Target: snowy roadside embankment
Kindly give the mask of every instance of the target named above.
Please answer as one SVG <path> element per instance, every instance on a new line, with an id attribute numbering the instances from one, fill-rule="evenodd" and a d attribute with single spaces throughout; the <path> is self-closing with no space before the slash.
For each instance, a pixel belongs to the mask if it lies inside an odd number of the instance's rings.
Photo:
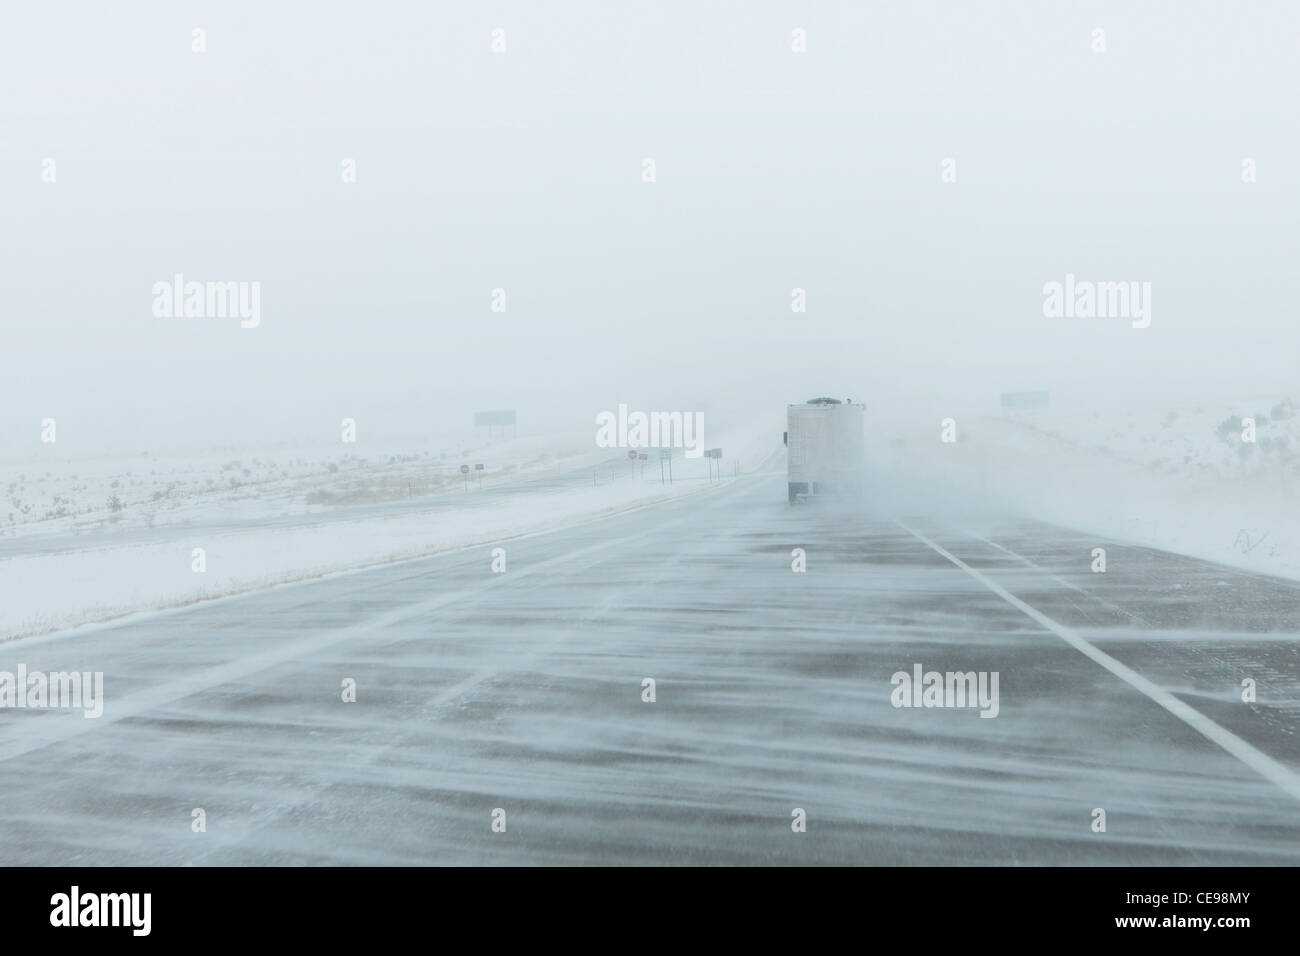
<path id="1" fill-rule="evenodd" d="M 324 514 L 337 507 L 380 505 L 462 489 L 461 464 L 485 466 L 475 473 L 475 488 L 492 487 L 591 465 L 607 457 L 576 437 L 536 436 L 486 442 L 461 435 L 434 435 L 425 441 L 394 444 L 377 452 L 367 444 L 293 445 L 286 443 L 261 447 L 143 452 L 133 455 L 64 454 L 60 445 L 49 445 L 37 456 L 0 462 L 0 540 L 11 536 L 92 533 L 102 530 L 192 524 L 209 518 L 219 523 L 236 516 L 249 522 L 286 514 Z"/>
<path id="2" fill-rule="evenodd" d="M 678 481 L 671 485 L 659 483 L 657 462 L 648 462 L 643 481 L 640 463 L 620 462 L 601 452 L 599 464 L 574 466 L 552 478 L 519 481 L 502 493 L 484 494 L 471 480 L 469 490 L 413 499 L 392 514 L 391 503 L 382 503 L 383 513 L 365 514 L 366 509 L 314 510 L 289 521 L 269 510 L 264 516 L 241 514 L 236 531 L 219 526 L 211 503 L 196 504 L 192 514 L 202 520 L 187 528 L 185 508 L 173 512 L 168 523 L 89 536 L 60 535 L 57 549 L 40 551 L 38 534 L 11 539 L 9 556 L 0 556 L 0 573 L 5 599 L 0 604 L 0 641 L 118 618 L 136 612 L 173 608 L 256 589 L 478 545 L 591 520 L 620 511 L 718 487 L 706 479 L 706 461 L 681 459 L 679 451 L 674 461 Z M 769 428 L 735 439 L 735 463 L 744 474 L 773 450 Z M 736 471 L 728 460 L 720 479 L 727 482 Z"/>
<path id="3" fill-rule="evenodd" d="M 1091 411 L 1074 414 L 1052 410 L 985 417 L 958 423 L 958 442 L 941 444 L 936 421 L 932 443 L 908 439 L 905 451 L 894 455 L 908 470 L 939 475 L 943 493 L 977 509 L 1020 514 L 1114 540 L 1157 548 L 1262 573 L 1300 580 L 1300 408 L 1285 399 L 1198 407 L 1144 407 L 1113 414 Z"/>

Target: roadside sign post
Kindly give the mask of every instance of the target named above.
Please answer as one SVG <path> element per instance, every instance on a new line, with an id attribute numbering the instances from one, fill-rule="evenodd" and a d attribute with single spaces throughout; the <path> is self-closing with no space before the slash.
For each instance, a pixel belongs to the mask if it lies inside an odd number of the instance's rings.
<path id="1" fill-rule="evenodd" d="M 482 488 L 482 479 L 485 466 L 481 463 L 476 463 L 474 467 L 479 487 Z"/>
<path id="2" fill-rule="evenodd" d="M 463 476 L 465 484 L 465 491 L 468 492 L 468 477 L 469 469 L 468 465 L 464 464 L 460 466 L 460 470 Z"/>
<path id="3" fill-rule="evenodd" d="M 505 429 L 508 425 L 512 432 L 512 436 L 517 437 L 517 429 L 516 412 L 512 410 L 499 410 L 497 411 L 475 412 L 474 417 L 475 435 L 480 434 L 479 429 L 486 428 L 489 440 L 493 437 L 494 429 L 500 428 L 500 437 L 505 438 Z"/>
<path id="4" fill-rule="evenodd" d="M 709 461 L 709 468 L 710 482 L 712 482 L 714 477 L 713 460 L 718 460 L 717 473 L 717 479 L 721 480 L 721 466 L 722 448 L 715 448 L 705 450 L 705 456 Z"/>
<path id="5" fill-rule="evenodd" d="M 640 462 L 640 477 L 643 482 L 644 480 L 644 474 L 645 462 L 648 458 L 648 454 L 644 453 L 639 453 L 637 456 Z"/>

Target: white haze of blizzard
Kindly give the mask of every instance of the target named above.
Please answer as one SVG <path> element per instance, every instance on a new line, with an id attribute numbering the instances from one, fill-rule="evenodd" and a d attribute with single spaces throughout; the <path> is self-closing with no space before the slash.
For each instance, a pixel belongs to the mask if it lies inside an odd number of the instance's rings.
<path id="1" fill-rule="evenodd" d="M 1095 409 L 1086 404 L 1062 404 L 1034 411 L 999 412 L 958 418 L 956 443 L 941 442 L 938 419 L 873 417 L 867 424 L 873 440 L 867 490 L 854 510 L 875 519 L 919 515 L 949 528 L 972 530 L 1003 526 L 1008 515 L 1035 519 L 1081 532 L 1094 540 L 1078 556 L 1081 568 L 1092 565 L 1091 548 L 1120 543 L 1150 547 L 1300 581 L 1300 421 L 1293 413 L 1270 419 L 1276 396 L 1262 395 L 1230 403 L 1166 402 L 1124 411 Z M 1244 449 L 1237 424 L 1246 415 L 1258 419 L 1256 444 Z"/>
<path id="2" fill-rule="evenodd" d="M 468 422 L 474 409 L 517 407 L 525 429 L 592 430 L 595 413 L 618 406 L 705 411 L 706 421 L 781 420 L 785 403 L 830 393 L 898 414 L 976 415 L 1007 389 L 1044 388 L 1116 411 L 1167 396 L 1223 397 L 1295 387 L 1294 230 L 1300 163 L 1294 102 L 1296 22 L 1287 3 L 1138 10 L 1127 4 L 909 4 L 896 9 L 800 9 L 773 3 L 498 4 L 491 11 L 431 9 L 422 4 L 229 4 L 180 11 L 162 2 L 112 8 L 66 3 L 17 10 L 0 44 L 3 169 L 5 298 L 0 355 L 0 435 L 7 457 L 39 453 L 39 420 L 58 418 L 61 454 L 333 439 L 344 416 L 377 443 Z M 1041 285 L 1066 274 L 1153 283 L 1152 327 L 1137 331 L 1122 320 L 1045 320 Z M 151 284 L 173 275 L 262 282 L 262 326 L 151 317 Z M 1240 183 L 1241 157 L 1258 159 L 1259 183 Z M 808 29 L 809 53 L 789 52 L 792 27 Z M 957 158 L 959 182 L 940 184 L 939 161 Z M 191 27 L 207 29 L 209 52 L 190 53 Z M 40 159 L 57 159 L 58 183 L 40 183 Z M 343 156 L 358 161 L 356 185 L 338 181 Z M 644 156 L 656 158 L 659 182 L 638 182 Z M 808 289 L 808 313 L 789 311 L 793 287 Z M 490 53 L 490 30 L 507 29 L 508 53 Z M 488 311 L 493 287 L 507 289 L 507 313 Z M 1107 29 L 1108 52 L 1090 53 L 1091 29 Z"/>

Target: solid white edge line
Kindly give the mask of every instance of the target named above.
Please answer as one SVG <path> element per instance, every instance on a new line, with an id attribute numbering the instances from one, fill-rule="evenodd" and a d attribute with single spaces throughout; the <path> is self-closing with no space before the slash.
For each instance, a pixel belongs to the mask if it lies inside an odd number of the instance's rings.
<path id="1" fill-rule="evenodd" d="M 1077 633 L 1052 619 L 1015 596 L 983 574 L 965 563 L 938 544 L 902 522 L 897 520 L 898 525 L 959 568 L 966 572 L 994 593 L 1159 705 L 1281 789 L 1294 799 L 1300 802 L 1300 776 L 1274 759 L 1224 728 L 1126 665 L 1102 651 Z"/>

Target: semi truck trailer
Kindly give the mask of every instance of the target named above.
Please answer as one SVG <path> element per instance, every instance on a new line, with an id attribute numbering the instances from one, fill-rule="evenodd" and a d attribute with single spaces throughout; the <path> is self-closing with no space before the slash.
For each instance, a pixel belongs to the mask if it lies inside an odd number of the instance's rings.
<path id="1" fill-rule="evenodd" d="M 852 494 L 861 482 L 865 447 L 865 405 L 823 397 L 788 406 L 785 442 L 787 449 L 789 503 L 793 505 L 802 498 L 832 494 Z"/>

